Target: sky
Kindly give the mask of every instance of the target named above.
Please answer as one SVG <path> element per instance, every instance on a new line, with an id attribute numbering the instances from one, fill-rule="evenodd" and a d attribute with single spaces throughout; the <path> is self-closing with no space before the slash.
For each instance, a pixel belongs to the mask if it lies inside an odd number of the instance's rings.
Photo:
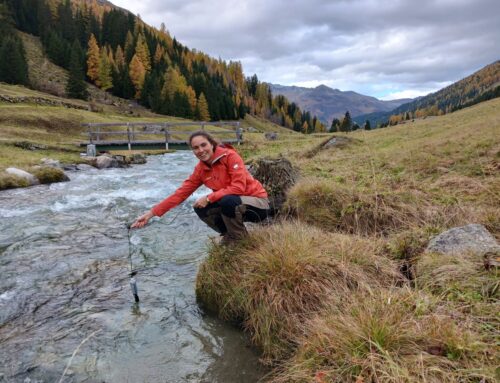
<path id="1" fill-rule="evenodd" d="M 321 84 L 344 91 L 350 90 L 385 100 L 426 95 L 463 78 L 500 58 L 500 0 L 141 0 L 110 0 L 115 4 L 141 16 L 146 23 L 159 28 L 162 22 L 173 37 L 189 48 L 204 52 L 216 58 L 241 62 L 246 76 L 257 74 L 259 80 L 276 84 L 315 87 Z"/>

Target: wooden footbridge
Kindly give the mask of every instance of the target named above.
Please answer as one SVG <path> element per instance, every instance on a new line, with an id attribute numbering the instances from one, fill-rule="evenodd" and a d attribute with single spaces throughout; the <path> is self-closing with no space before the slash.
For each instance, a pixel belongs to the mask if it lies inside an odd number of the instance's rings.
<path id="1" fill-rule="evenodd" d="M 134 146 L 161 146 L 168 150 L 170 144 L 179 145 L 187 145 L 188 138 L 190 134 L 197 130 L 204 130 L 213 135 L 223 142 L 239 145 L 243 140 L 242 130 L 238 121 L 231 121 L 227 122 L 136 122 L 90 123 L 82 124 L 82 126 L 87 128 L 87 132 L 83 134 L 88 136 L 88 141 L 80 144 L 82 146 L 92 144 L 98 147 L 128 146 L 129 151 Z M 183 126 L 186 130 L 174 130 Z"/>

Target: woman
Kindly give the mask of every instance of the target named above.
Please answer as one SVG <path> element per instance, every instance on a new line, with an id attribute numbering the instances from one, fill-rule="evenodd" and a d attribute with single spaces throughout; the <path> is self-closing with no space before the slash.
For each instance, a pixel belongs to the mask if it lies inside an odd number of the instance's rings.
<path id="1" fill-rule="evenodd" d="M 196 200 L 193 206 L 196 213 L 207 225 L 223 236 L 222 243 L 229 243 L 247 236 L 247 232 L 244 221 L 259 222 L 266 218 L 269 210 L 268 195 L 261 183 L 252 177 L 246 168 L 242 159 L 234 149 L 228 145 L 219 144 L 211 135 L 204 131 L 196 131 L 189 138 L 189 144 L 196 157 L 200 160 L 193 172 L 174 193 L 137 219 L 131 227 L 136 228 L 142 228 L 154 216 L 161 216 L 184 201 L 203 184 L 212 190 L 212 192 Z"/>

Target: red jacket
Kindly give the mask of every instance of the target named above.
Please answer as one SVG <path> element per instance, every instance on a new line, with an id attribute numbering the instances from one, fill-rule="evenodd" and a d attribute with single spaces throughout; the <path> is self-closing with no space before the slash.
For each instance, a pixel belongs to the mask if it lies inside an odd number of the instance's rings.
<path id="1" fill-rule="evenodd" d="M 268 196 L 261 183 L 252 177 L 246 168 L 242 159 L 236 151 L 230 147 L 218 145 L 215 150 L 211 166 L 201 161 L 197 164 L 193 172 L 174 193 L 152 208 L 152 212 L 157 216 L 161 216 L 171 209 L 180 204 L 201 186 L 202 184 L 214 191 L 208 195 L 210 202 L 216 202 L 226 195 L 231 195 L 251 196 L 261 198 L 267 198 Z"/>

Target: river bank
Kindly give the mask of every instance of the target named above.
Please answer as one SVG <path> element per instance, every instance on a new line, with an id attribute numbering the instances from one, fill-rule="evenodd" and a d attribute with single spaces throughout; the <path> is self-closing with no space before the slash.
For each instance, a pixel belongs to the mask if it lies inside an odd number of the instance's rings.
<path id="1" fill-rule="evenodd" d="M 306 382 L 492 382 L 499 381 L 500 354 L 498 348 L 499 269 L 500 207 L 500 140 L 500 100 L 496 99 L 447 115 L 387 129 L 353 132 L 343 145 L 320 145 L 304 148 L 273 146 L 274 154 L 284 151 L 303 176 L 288 193 L 282 223 L 254 230 L 246 241 L 232 247 L 213 246 L 200 268 L 197 279 L 197 296 L 204 305 L 226 320 L 241 323 L 274 371 L 265 380 L 273 383 Z M 480 224 L 490 232 L 489 241 L 494 244 L 490 252 L 472 250 L 468 247 L 444 253 L 429 246 L 443 231 L 462 232 L 478 226 L 470 224 Z M 268 151 L 268 147 L 256 145 L 249 158 L 260 156 L 259 150 Z M 472 240 L 466 235 L 460 240 L 469 245 Z"/>

